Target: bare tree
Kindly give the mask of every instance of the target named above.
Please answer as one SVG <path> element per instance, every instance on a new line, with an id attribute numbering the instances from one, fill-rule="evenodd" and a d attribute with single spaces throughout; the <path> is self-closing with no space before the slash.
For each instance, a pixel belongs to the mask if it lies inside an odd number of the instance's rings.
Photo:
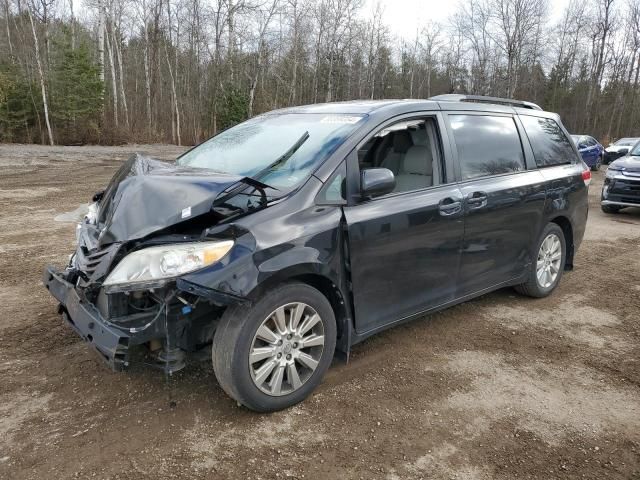
<path id="1" fill-rule="evenodd" d="M 97 4 L 98 14 L 98 39 L 97 43 L 98 59 L 98 65 L 100 69 L 100 78 L 104 83 L 105 77 L 105 56 L 104 52 L 105 36 L 105 17 L 104 0 L 98 0 Z"/>
<path id="2" fill-rule="evenodd" d="M 546 0 L 491 0 L 490 9 L 496 29 L 495 41 L 497 46 L 502 50 L 506 58 L 506 75 L 505 96 L 512 98 L 518 86 L 520 69 L 525 51 L 531 46 L 534 33 L 539 30 L 540 23 L 545 19 L 547 7 Z"/>
<path id="3" fill-rule="evenodd" d="M 279 5 L 279 0 L 272 0 L 271 4 L 264 13 L 259 21 L 260 22 L 257 41 L 257 57 L 255 69 L 251 82 L 249 93 L 248 112 L 249 117 L 253 117 L 253 112 L 256 88 L 258 80 L 264 68 L 264 58 L 265 54 L 267 29 Z"/>
<path id="4" fill-rule="evenodd" d="M 6 31 L 8 47 L 9 47 L 9 54 L 13 56 L 13 47 L 10 29 L 10 17 L 9 0 L 5 0 L 4 4 L 5 8 Z"/>
<path id="5" fill-rule="evenodd" d="M 171 86 L 174 111 L 174 115 L 172 118 L 172 127 L 174 143 L 176 139 L 178 145 L 182 145 L 181 136 L 181 122 L 180 111 L 178 103 L 178 98 L 176 88 L 176 82 L 174 72 L 169 57 L 167 45 L 165 41 L 165 56 L 170 77 Z M 172 28 L 171 11 L 170 0 L 167 0 L 167 17 L 168 27 L 169 43 L 172 43 Z M 178 43 L 176 35 L 176 44 Z M 177 76 L 177 68 L 175 73 Z"/>
<path id="6" fill-rule="evenodd" d="M 33 19 L 31 4 L 27 9 L 32 32 L 34 44 L 34 50 L 39 76 L 44 113 L 48 136 L 50 145 L 54 145 L 54 140 L 49 115 L 49 109 L 47 97 L 47 93 L 39 46 L 39 44 Z"/>
<path id="7" fill-rule="evenodd" d="M 614 0 L 598 0 L 597 19 L 591 28 L 592 54 L 593 59 L 591 69 L 589 87 L 586 104 L 586 113 L 583 128 L 587 128 L 591 123 L 591 111 L 593 107 L 595 94 L 601 84 L 603 76 L 606 60 L 606 51 L 611 32 L 613 28 L 614 16 L 613 8 Z"/>

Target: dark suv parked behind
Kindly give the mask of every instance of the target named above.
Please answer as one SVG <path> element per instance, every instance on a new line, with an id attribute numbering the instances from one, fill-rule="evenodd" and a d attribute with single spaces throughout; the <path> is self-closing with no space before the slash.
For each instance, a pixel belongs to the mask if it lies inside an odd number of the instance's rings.
<path id="1" fill-rule="evenodd" d="M 336 351 L 347 356 L 351 346 L 391 326 L 509 285 L 534 298 L 550 294 L 572 262 L 583 236 L 587 214 L 587 188 L 591 175 L 557 116 L 531 103 L 481 97 L 446 95 L 426 100 L 354 102 L 307 106 L 275 111 L 252 119 L 223 132 L 168 164 L 137 155 L 124 164 L 104 191 L 97 193 L 89 213 L 77 229 L 78 247 L 65 270 L 45 269 L 44 284 L 59 302 L 61 315 L 115 370 L 128 366 L 134 345 L 143 345 L 170 372 L 184 366 L 184 353 L 212 344 L 213 366 L 221 387 L 234 399 L 257 411 L 279 410 L 302 400 L 319 384 Z"/>

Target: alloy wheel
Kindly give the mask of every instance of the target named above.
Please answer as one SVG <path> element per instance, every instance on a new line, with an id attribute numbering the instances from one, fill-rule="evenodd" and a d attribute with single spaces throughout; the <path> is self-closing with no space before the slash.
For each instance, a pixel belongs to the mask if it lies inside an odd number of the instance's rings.
<path id="1" fill-rule="evenodd" d="M 299 389 L 313 374 L 321 359 L 325 341 L 323 322 L 316 310 L 306 304 L 297 302 L 284 305 L 276 309 L 261 323 L 254 336 L 249 354 L 249 366 L 252 379 L 256 387 L 268 395 L 277 396 L 287 395 Z"/>
<path id="2" fill-rule="evenodd" d="M 562 256 L 562 245 L 558 236 L 554 232 L 546 236 L 541 245 L 538 254 L 536 268 L 537 280 L 540 287 L 545 288 L 552 286 L 558 277 Z"/>

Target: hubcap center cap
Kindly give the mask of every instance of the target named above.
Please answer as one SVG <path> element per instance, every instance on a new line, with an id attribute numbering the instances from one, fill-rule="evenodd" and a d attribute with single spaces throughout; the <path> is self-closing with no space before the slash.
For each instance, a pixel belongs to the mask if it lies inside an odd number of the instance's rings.
<path id="1" fill-rule="evenodd" d="M 292 344 L 288 342 L 285 342 L 283 348 L 284 353 L 286 354 L 290 354 L 292 350 Z"/>

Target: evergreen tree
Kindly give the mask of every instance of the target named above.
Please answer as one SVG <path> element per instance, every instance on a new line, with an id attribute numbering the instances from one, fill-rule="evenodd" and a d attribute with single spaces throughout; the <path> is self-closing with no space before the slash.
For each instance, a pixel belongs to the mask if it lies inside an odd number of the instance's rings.
<path id="1" fill-rule="evenodd" d="M 57 46 L 58 55 L 54 63 L 51 75 L 51 90 L 52 94 L 51 105 L 52 115 L 59 139 L 63 142 L 67 139 L 73 141 L 94 142 L 99 140 L 104 90 L 104 85 L 100 78 L 100 68 L 92 58 L 88 48 L 84 43 L 73 49 L 67 35 L 64 35 L 64 43 Z"/>
<path id="2" fill-rule="evenodd" d="M 244 121 L 247 117 L 247 112 L 249 101 L 248 97 L 245 92 L 233 87 L 229 87 L 226 91 L 224 95 L 219 118 L 219 128 L 224 129 L 228 128 Z"/>
<path id="3" fill-rule="evenodd" d="M 0 141 L 4 142 L 23 141 L 33 141 L 29 134 L 37 119 L 37 113 L 34 106 L 34 102 L 40 104 L 37 87 L 30 84 L 13 63 L 0 64 Z"/>

